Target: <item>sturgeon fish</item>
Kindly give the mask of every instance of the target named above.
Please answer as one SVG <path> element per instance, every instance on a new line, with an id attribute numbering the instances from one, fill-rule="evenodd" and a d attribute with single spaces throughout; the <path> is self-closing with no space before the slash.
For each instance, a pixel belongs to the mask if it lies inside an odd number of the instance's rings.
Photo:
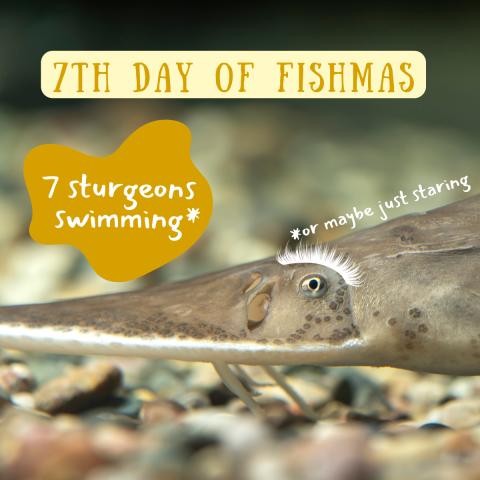
<path id="1" fill-rule="evenodd" d="M 362 287 L 351 287 L 335 270 L 316 264 L 282 265 L 273 257 L 184 281 L 161 285 L 138 291 L 43 304 L 1 307 L 0 312 L 0 347 L 15 349 L 60 353 L 135 356 L 205 362 L 259 365 L 309 364 L 329 366 L 387 366 L 416 371 L 460 375 L 480 375 L 480 194 L 426 213 L 407 215 L 354 234 L 336 242 L 339 251 L 348 253 L 364 274 Z M 314 296 L 305 294 L 305 281 L 311 278 L 325 279 L 323 291 Z"/>

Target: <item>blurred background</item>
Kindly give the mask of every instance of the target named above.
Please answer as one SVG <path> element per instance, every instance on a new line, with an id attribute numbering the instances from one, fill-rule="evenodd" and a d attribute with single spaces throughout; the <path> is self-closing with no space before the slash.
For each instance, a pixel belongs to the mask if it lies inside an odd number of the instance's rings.
<path id="1" fill-rule="evenodd" d="M 402 191 L 409 194 L 420 184 L 427 186 L 467 175 L 472 189 L 467 194 L 458 188 L 388 212 L 390 218 L 451 203 L 480 191 L 480 143 L 477 132 L 480 95 L 477 87 L 480 64 L 476 61 L 480 34 L 477 27 L 479 8 L 471 4 L 456 8 L 450 3 L 436 3 L 435 9 L 408 2 L 401 11 L 394 6 L 370 4 L 352 5 L 347 9 L 322 2 L 306 2 L 302 8 L 289 2 L 261 3 L 251 8 L 213 8 L 208 1 L 115 9 L 79 2 L 42 4 L 19 2 L 0 6 L 0 304 L 27 303 L 124 290 L 192 276 L 273 255 L 289 238 L 290 230 L 324 222 L 356 209 L 374 208 Z M 110 155 L 128 135 L 144 124 L 157 119 L 173 119 L 185 123 L 193 134 L 192 159 L 211 185 L 215 204 L 211 221 L 200 241 L 182 256 L 154 272 L 127 285 L 104 282 L 93 271 L 81 253 L 71 246 L 39 246 L 29 238 L 30 203 L 23 179 L 23 159 L 37 145 L 49 143 L 65 145 L 91 155 Z M 290 50 L 419 50 L 427 58 L 427 89 L 422 98 L 409 100 L 183 101 L 175 100 L 51 100 L 40 92 L 39 60 L 47 50 L 95 50 L 281 49 Z M 346 227 L 320 232 L 319 240 L 328 241 L 379 223 L 378 215 L 363 220 L 353 231 Z"/>
<path id="2" fill-rule="evenodd" d="M 365 2 L 265 2 L 217 5 L 213 2 L 132 3 L 113 7 L 85 2 L 16 2 L 0 2 L 0 305 L 37 302 L 122 291 L 185 278 L 273 255 L 289 238 L 290 230 L 324 222 L 356 209 L 373 208 L 403 192 L 466 176 L 472 188 L 467 194 L 457 188 L 388 212 L 390 218 L 441 206 L 480 193 L 479 87 L 480 6 L 471 3 Z M 339 480 L 381 478 L 478 479 L 480 425 L 480 381 L 381 369 L 326 369 L 307 367 L 285 370 L 295 387 L 334 424 L 354 422 L 350 429 L 336 430 L 319 423 L 313 428 L 282 392 L 263 393 L 262 401 L 273 408 L 268 425 L 238 419 L 239 403 L 223 388 L 209 366 L 133 359 L 113 360 L 125 375 L 119 404 L 78 420 L 63 417 L 45 425 L 45 419 L 8 415 L 0 428 L 0 471 L 2 478 L 77 480 L 291 478 Z M 79 251 L 69 246 L 43 246 L 35 243 L 28 235 L 31 207 L 22 172 L 24 158 L 33 147 L 49 143 L 64 145 L 94 156 L 109 155 L 134 131 L 145 123 L 161 119 L 179 120 L 192 131 L 191 158 L 213 188 L 214 203 L 212 219 L 201 239 L 182 256 L 136 281 L 112 284 L 97 276 Z M 173 100 L 51 100 L 40 91 L 40 58 L 50 50 L 222 50 L 419 50 L 427 59 L 427 91 L 421 98 L 410 100 L 187 101 Z M 36 385 L 44 385 L 78 365 L 89 364 L 92 359 L 5 351 L 0 356 L 0 386 L 8 391 L 5 398 L 29 411 L 35 403 L 33 381 L 20 388 L 1 379 L 22 377 L 11 365 L 26 365 Z M 362 221 L 356 229 L 321 230 L 317 240 L 330 241 L 380 222 L 377 215 Z M 212 413 L 211 405 L 231 413 L 221 418 Z M 32 453 L 58 451 L 64 452 L 54 457 Z M 142 421 L 152 429 L 136 431 Z M 421 425 L 441 425 L 420 431 Z"/>

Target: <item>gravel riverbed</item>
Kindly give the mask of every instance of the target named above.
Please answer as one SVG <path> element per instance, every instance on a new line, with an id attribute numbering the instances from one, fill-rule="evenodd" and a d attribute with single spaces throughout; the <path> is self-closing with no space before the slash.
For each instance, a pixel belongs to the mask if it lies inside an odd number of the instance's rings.
<path id="1" fill-rule="evenodd" d="M 7 480 L 146 480 L 315 479 L 338 480 L 361 479 L 478 479 L 480 470 L 480 379 L 421 374 L 391 369 L 355 368 L 327 368 L 307 366 L 281 367 L 289 382 L 322 417 L 316 422 L 309 420 L 278 386 L 256 387 L 257 399 L 265 409 L 266 419 L 257 419 L 223 385 L 210 364 L 114 357 L 106 358 L 37 354 L 3 350 L 0 359 L 1 411 L 0 434 L 0 478 Z M 268 380 L 260 367 L 245 367 L 251 377 L 260 382 Z"/>
<path id="2" fill-rule="evenodd" d="M 324 222 L 354 210 L 374 206 L 404 191 L 467 175 L 473 189 L 467 194 L 458 189 L 398 208 L 393 214 L 398 216 L 447 204 L 479 192 L 480 166 L 477 141 L 456 131 L 398 122 L 380 122 L 375 129 L 355 130 L 342 117 L 314 115 L 292 107 L 259 103 L 197 105 L 187 108 L 181 103 L 112 103 L 99 108 L 92 104 L 34 112 L 2 111 L 0 130 L 0 299 L 2 305 L 32 303 L 124 291 L 189 277 L 269 256 L 288 240 L 290 230 Z M 5 480 L 344 480 L 480 480 L 480 379 L 421 374 L 398 370 L 365 368 L 280 367 L 288 381 L 322 417 L 316 423 L 307 418 L 279 387 L 254 387 L 267 416 L 259 421 L 223 385 L 211 365 L 133 358 L 68 356 L 3 350 L 0 354 L 0 479 Z M 30 205 L 22 174 L 23 160 L 30 149 L 42 143 L 63 144 L 94 156 L 109 155 L 139 126 L 162 117 L 184 122 L 192 130 L 192 159 L 211 185 L 215 202 L 211 222 L 202 237 L 188 252 L 156 271 L 132 282 L 112 284 L 96 275 L 78 250 L 69 246 L 38 245 L 29 237 Z M 353 231 L 340 226 L 337 230 L 319 231 L 319 239 L 327 242 Z M 260 367 L 245 367 L 250 375 L 261 383 L 267 379 Z M 378 218 L 368 217 L 356 230 L 381 222 Z"/>

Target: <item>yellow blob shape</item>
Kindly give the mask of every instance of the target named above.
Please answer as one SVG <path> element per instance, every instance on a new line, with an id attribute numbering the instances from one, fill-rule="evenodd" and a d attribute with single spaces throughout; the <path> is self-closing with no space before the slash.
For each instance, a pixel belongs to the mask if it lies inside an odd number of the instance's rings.
<path id="1" fill-rule="evenodd" d="M 182 254 L 196 242 L 205 230 L 211 217 L 213 202 L 210 186 L 190 158 L 191 133 L 184 124 L 163 119 L 144 125 L 129 136 L 116 152 L 106 157 L 93 157 L 64 146 L 54 145 L 42 145 L 29 152 L 24 162 L 24 175 L 34 211 L 29 233 L 34 240 L 43 244 L 69 244 L 81 250 L 97 273 L 105 279 L 118 282 L 132 280 L 165 264 Z"/>

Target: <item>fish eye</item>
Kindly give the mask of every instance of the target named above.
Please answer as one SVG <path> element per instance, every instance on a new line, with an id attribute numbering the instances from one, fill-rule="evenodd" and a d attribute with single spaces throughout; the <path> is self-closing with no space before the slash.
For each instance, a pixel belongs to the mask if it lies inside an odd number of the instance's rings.
<path id="1" fill-rule="evenodd" d="M 303 294 L 308 297 L 313 298 L 318 298 L 325 294 L 327 287 L 327 281 L 324 277 L 320 275 L 314 274 L 303 278 L 300 282 L 300 289 Z"/>

